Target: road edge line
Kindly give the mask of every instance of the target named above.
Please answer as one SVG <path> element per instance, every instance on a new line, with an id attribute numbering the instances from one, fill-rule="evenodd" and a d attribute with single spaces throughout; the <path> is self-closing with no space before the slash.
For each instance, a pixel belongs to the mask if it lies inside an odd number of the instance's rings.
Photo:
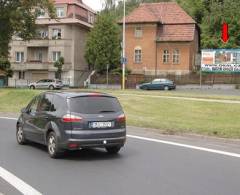
<path id="1" fill-rule="evenodd" d="M 17 118 L 12 118 L 14 117 L 10 118 L 12 117 L 0 117 L 0 119 L 15 120 L 17 120 Z"/>
<path id="2" fill-rule="evenodd" d="M 213 149 L 202 147 L 196 146 L 185 144 L 183 144 L 175 142 L 168 141 L 157 139 L 144 137 L 133 135 L 129 135 L 128 133 L 127 137 L 141 140 L 153 142 L 165 144 L 170 145 L 182 147 L 191 149 L 203 151 L 218 154 L 239 158 L 240 158 L 240 154 L 236 153 L 229 152 Z"/>
<path id="3" fill-rule="evenodd" d="M 26 183 L 22 180 L 17 177 L 13 174 L 8 171 L 0 166 L 0 177 L 15 188 L 20 192 L 25 195 L 44 195 Z"/>

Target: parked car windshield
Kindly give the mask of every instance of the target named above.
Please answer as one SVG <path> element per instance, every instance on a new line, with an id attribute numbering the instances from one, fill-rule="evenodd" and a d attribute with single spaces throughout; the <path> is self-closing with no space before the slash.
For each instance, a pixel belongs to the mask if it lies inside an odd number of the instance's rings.
<path id="1" fill-rule="evenodd" d="M 96 96 L 90 97 L 92 96 L 88 96 L 86 97 L 79 97 L 71 98 L 70 101 L 70 111 L 72 112 L 88 114 L 95 114 L 113 112 L 118 112 L 122 110 L 122 109 L 117 99 L 113 97 Z"/>

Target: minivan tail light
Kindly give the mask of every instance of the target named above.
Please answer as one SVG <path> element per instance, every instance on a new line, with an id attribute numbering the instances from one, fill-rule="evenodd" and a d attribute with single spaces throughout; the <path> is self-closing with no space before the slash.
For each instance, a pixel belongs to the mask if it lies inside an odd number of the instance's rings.
<path id="1" fill-rule="evenodd" d="M 82 121 L 82 117 L 77 116 L 69 114 L 67 114 L 62 117 L 62 121 L 67 123 L 70 122 L 81 122 Z"/>
<path id="2" fill-rule="evenodd" d="M 103 96 L 99 93 L 93 93 L 88 96 L 90 97 L 99 97 Z"/>
<path id="3" fill-rule="evenodd" d="M 117 119 L 118 122 L 122 123 L 126 121 L 126 118 L 124 114 L 122 114 L 118 116 Z"/>

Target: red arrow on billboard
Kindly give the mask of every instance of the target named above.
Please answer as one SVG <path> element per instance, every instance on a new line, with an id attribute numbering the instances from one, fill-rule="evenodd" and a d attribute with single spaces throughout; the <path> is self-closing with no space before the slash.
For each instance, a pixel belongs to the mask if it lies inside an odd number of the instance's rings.
<path id="1" fill-rule="evenodd" d="M 225 43 L 229 40 L 228 25 L 228 24 L 224 22 L 222 25 L 222 37 L 221 38 L 224 43 Z"/>

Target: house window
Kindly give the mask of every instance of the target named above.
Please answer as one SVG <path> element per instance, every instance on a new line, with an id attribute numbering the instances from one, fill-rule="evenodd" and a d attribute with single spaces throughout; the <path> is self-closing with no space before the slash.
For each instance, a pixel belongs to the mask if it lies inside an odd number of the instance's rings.
<path id="1" fill-rule="evenodd" d="M 19 71 L 19 79 L 25 79 L 25 72 L 23 72 Z"/>
<path id="2" fill-rule="evenodd" d="M 23 62 L 24 60 L 24 52 L 16 52 L 15 58 L 16 57 L 15 61 L 18 62 Z"/>
<path id="3" fill-rule="evenodd" d="M 44 18 L 45 16 L 45 10 L 44 9 L 40 9 L 38 10 L 38 14 L 37 18 Z"/>
<path id="4" fill-rule="evenodd" d="M 143 30 L 141 26 L 137 26 L 136 28 L 135 26 L 135 37 L 137 38 L 141 38 L 143 34 Z"/>
<path id="5" fill-rule="evenodd" d="M 163 63 L 169 63 L 169 61 L 170 55 L 169 50 L 163 50 Z"/>
<path id="6" fill-rule="evenodd" d="M 60 7 L 58 8 L 56 8 L 56 13 L 57 17 L 62 18 L 60 17 L 64 17 L 64 8 Z"/>
<path id="7" fill-rule="evenodd" d="M 142 49 L 138 47 L 139 48 L 135 48 L 134 55 L 134 59 L 135 63 L 141 63 L 142 61 Z"/>
<path id="8" fill-rule="evenodd" d="M 89 14 L 89 23 L 93 24 L 94 22 L 94 16 L 91 14 Z"/>
<path id="9" fill-rule="evenodd" d="M 43 58 L 43 55 L 41 51 L 39 52 L 37 52 L 37 61 L 42 62 Z"/>
<path id="10" fill-rule="evenodd" d="M 179 64 L 180 62 L 180 51 L 178 49 L 174 49 L 176 50 L 173 50 L 173 64 Z"/>
<path id="11" fill-rule="evenodd" d="M 60 56 L 61 56 L 61 52 L 57 51 L 54 51 L 52 57 L 53 62 L 57 62 L 55 61 L 59 60 Z"/>
<path id="12" fill-rule="evenodd" d="M 61 39 L 62 34 L 61 29 L 53 29 L 52 39 Z"/>
<path id="13" fill-rule="evenodd" d="M 49 38 L 48 37 L 48 31 L 44 30 L 39 30 L 38 33 L 39 37 L 43 39 Z"/>

